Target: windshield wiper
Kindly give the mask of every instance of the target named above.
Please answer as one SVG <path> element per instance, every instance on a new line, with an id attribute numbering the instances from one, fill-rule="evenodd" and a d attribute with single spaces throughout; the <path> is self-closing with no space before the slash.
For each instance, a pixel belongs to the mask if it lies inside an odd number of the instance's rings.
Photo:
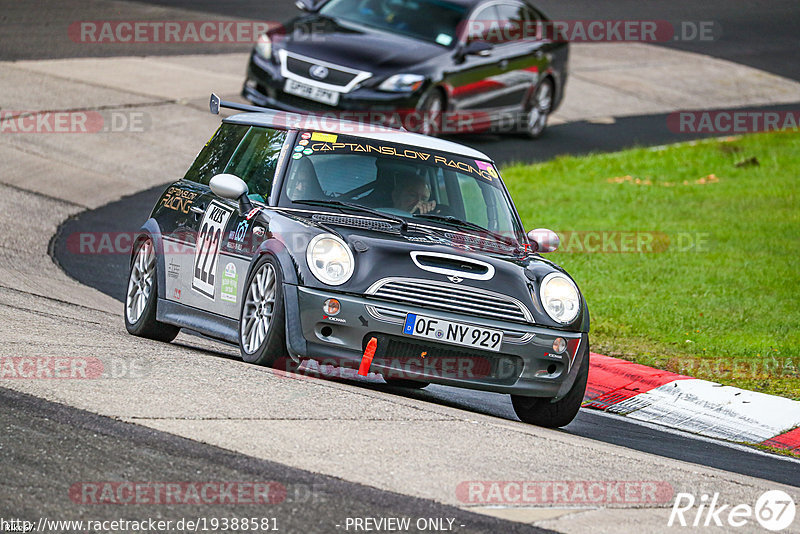
<path id="1" fill-rule="evenodd" d="M 415 214 L 414 217 L 423 218 L 438 221 L 457 227 L 465 228 L 485 233 L 499 241 L 508 244 L 512 244 L 515 240 L 492 231 L 472 222 L 463 220 L 450 215 L 443 215 L 427 213 L 428 214 Z"/>
<path id="2" fill-rule="evenodd" d="M 292 202 L 296 204 L 319 206 L 330 206 L 337 207 L 341 209 L 348 209 L 374 215 L 386 220 L 392 221 L 400 225 L 403 230 L 407 230 L 408 224 L 404 219 L 387 214 L 375 209 L 353 203 L 334 200 L 302 199 L 304 200 L 293 200 Z"/>

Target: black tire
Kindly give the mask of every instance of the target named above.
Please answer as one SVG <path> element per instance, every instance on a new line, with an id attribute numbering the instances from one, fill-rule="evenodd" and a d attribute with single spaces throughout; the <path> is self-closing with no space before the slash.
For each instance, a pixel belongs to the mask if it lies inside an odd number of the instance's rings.
<path id="1" fill-rule="evenodd" d="M 251 270 L 246 283 L 241 305 L 238 333 L 240 352 L 242 359 L 247 362 L 259 365 L 273 367 L 276 363 L 290 361 L 286 348 L 285 335 L 285 311 L 283 299 L 283 280 L 280 268 L 276 260 L 272 256 L 263 255 L 256 262 Z M 274 289 L 274 300 L 270 310 L 268 305 L 261 303 L 261 308 L 254 307 L 251 302 L 251 291 L 259 291 L 252 285 L 262 269 L 271 269 L 274 275 L 273 285 Z M 248 326 L 246 312 L 255 314 L 257 309 L 271 314 L 263 339 L 252 347 L 245 340 L 257 323 Z"/>
<path id="2" fill-rule="evenodd" d="M 559 401 L 553 402 L 548 398 L 524 397 L 516 395 L 511 395 L 512 404 L 517 415 L 523 422 L 543 427 L 554 428 L 566 426 L 575 418 L 582 404 L 587 384 L 589 368 L 589 351 L 587 345 L 585 355 L 575 382 L 569 392 Z"/>
<path id="3" fill-rule="evenodd" d="M 427 93 L 422 98 L 418 106 L 421 121 L 416 132 L 434 137 L 440 135 L 442 131 L 443 117 L 445 112 L 444 105 L 444 96 L 440 90 L 434 87 Z"/>
<path id="4" fill-rule="evenodd" d="M 131 321 L 129 306 L 132 298 L 132 277 L 137 266 L 137 259 L 144 246 L 153 247 L 153 240 L 148 237 L 137 242 L 132 259 L 129 274 L 129 281 L 127 289 L 123 312 L 126 330 L 132 335 L 164 342 L 171 342 L 178 335 L 180 328 L 173 325 L 162 323 L 156 320 L 158 289 L 158 258 L 153 249 L 152 277 L 144 308 L 139 316 L 135 321 Z"/>
<path id="5" fill-rule="evenodd" d="M 552 109 L 554 90 L 554 86 L 553 81 L 549 78 L 545 78 L 534 90 L 525 108 L 525 112 L 520 127 L 520 132 L 528 138 L 535 139 L 541 136 L 546 128 L 548 119 Z"/>
<path id="6" fill-rule="evenodd" d="M 400 387 L 410 389 L 422 389 L 426 387 L 431 383 L 428 382 L 411 380 L 409 379 L 403 379 L 391 378 L 383 377 L 385 382 L 389 385 L 395 387 Z"/>

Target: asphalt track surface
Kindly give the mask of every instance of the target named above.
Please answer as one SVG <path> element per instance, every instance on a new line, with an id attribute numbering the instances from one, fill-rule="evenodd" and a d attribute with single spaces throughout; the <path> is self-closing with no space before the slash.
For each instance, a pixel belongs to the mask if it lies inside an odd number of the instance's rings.
<path id="1" fill-rule="evenodd" d="M 348 518 L 381 517 L 409 517 L 413 524 L 420 518 L 452 518 L 453 531 L 461 533 L 480 532 L 543 533 L 552 531 L 468 512 L 428 500 L 405 496 L 235 453 L 143 427 L 122 422 L 6 389 L 0 387 L 0 428 L 13 430 L 13 439 L 0 439 L 3 480 L 0 490 L 4 518 L 22 518 L 36 522 L 38 518 L 142 521 L 147 518 L 177 521 L 181 519 L 251 517 L 274 519 L 278 531 L 309 533 L 343 531 Z M 273 494 L 275 502 L 251 503 L 246 495 L 240 503 L 183 504 L 143 504 L 120 506 L 105 506 L 82 502 L 81 493 L 69 493 L 74 484 L 119 480 L 148 481 L 278 483 Z"/>

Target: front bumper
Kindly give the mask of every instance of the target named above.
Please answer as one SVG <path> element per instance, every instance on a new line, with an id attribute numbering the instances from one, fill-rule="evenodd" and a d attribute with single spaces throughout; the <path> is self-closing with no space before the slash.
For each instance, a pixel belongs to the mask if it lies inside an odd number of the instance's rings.
<path id="1" fill-rule="evenodd" d="M 323 364 L 358 368 L 366 345 L 372 336 L 378 340 L 378 346 L 370 370 L 390 378 L 407 379 L 524 396 L 559 398 L 567 393 L 574 382 L 582 360 L 588 353 L 588 335 L 577 332 L 567 332 L 531 325 L 507 322 L 409 306 L 376 299 L 286 284 L 284 288 L 287 318 L 287 343 L 290 353 L 297 358 L 312 358 Z M 480 350 L 402 334 L 404 319 L 407 313 L 489 328 L 503 330 L 504 336 L 500 352 Z M 342 308 L 334 318 L 323 313 L 323 303 L 330 298 L 337 298 Z M 558 336 L 567 339 L 567 350 L 560 354 L 552 353 L 553 342 Z"/>
<path id="2" fill-rule="evenodd" d="M 256 105 L 280 109 L 285 111 L 305 113 L 310 112 L 320 113 L 349 111 L 369 113 L 377 115 L 381 113 L 408 113 L 416 109 L 421 93 L 394 93 L 376 90 L 364 87 L 357 88 L 348 93 L 341 93 L 338 105 L 334 107 L 301 97 L 285 93 L 283 89 L 286 79 L 282 76 L 278 65 L 251 52 L 246 79 L 241 95 Z"/>

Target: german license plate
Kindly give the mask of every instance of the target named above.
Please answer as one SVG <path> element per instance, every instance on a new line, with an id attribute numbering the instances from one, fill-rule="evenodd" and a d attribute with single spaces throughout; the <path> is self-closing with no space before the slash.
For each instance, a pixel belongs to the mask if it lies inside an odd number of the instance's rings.
<path id="1" fill-rule="evenodd" d="M 403 333 L 407 335 L 478 349 L 499 352 L 501 347 L 503 335 L 502 331 L 438 319 L 409 313 L 406 317 Z"/>
<path id="2" fill-rule="evenodd" d="M 334 106 L 338 104 L 340 93 L 330 90 L 302 83 L 291 79 L 287 79 L 284 88 L 286 93 Z"/>

